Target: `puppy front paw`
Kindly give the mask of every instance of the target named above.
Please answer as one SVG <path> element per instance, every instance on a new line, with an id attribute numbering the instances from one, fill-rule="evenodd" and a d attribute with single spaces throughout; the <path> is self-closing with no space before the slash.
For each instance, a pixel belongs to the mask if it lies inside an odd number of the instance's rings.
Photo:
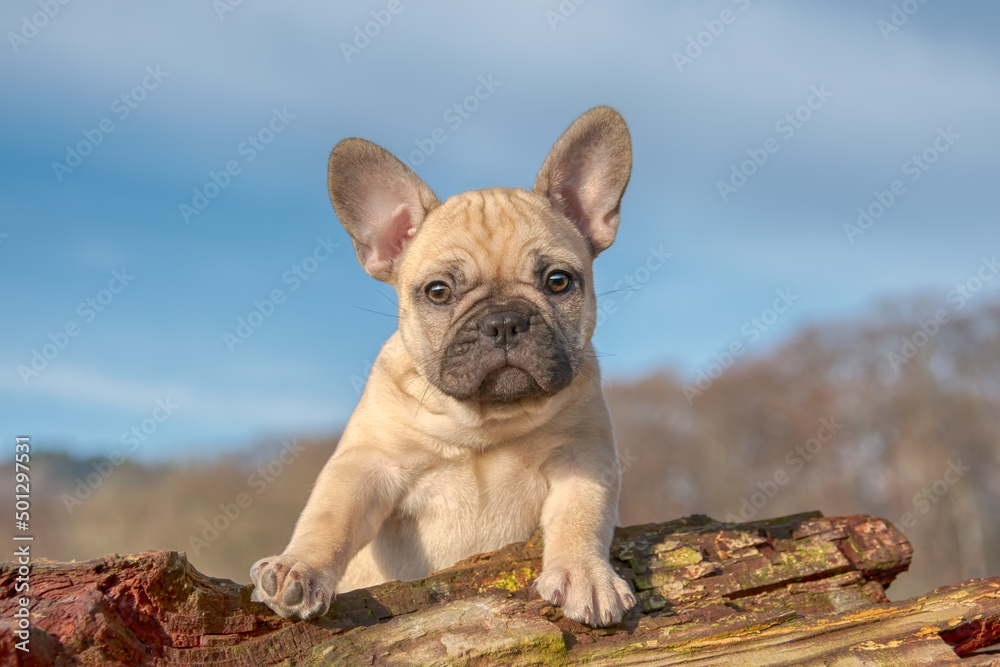
<path id="1" fill-rule="evenodd" d="M 609 625 L 619 622 L 626 611 L 635 605 L 636 601 L 627 582 L 617 575 L 606 561 L 595 559 L 595 561 L 546 565 L 534 584 L 542 598 L 561 607 L 565 616 L 582 623 L 596 627 Z"/>
<path id="2" fill-rule="evenodd" d="M 293 555 L 277 555 L 257 561 L 250 570 L 250 576 L 254 585 L 251 601 L 264 603 L 276 613 L 284 618 L 297 618 L 305 620 L 321 616 L 327 612 L 335 593 L 335 582 L 332 577 L 308 565 Z"/>

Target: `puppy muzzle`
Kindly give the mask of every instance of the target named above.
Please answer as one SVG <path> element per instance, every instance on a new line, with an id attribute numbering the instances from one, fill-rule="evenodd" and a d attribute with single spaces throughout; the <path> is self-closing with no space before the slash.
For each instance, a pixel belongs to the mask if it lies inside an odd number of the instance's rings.
<path id="1" fill-rule="evenodd" d="M 460 325 L 443 355 L 436 384 L 445 393 L 459 400 L 495 401 L 504 403 L 554 394 L 571 383 L 574 372 L 573 356 L 557 331 L 549 326 L 535 306 L 526 301 L 502 304 L 492 304 L 469 315 Z"/>

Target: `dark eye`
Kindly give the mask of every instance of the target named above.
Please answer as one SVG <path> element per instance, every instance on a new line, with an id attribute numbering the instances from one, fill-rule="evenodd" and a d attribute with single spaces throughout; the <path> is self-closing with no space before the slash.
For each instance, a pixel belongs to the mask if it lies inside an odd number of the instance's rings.
<path id="1" fill-rule="evenodd" d="M 440 281 L 436 281 L 429 284 L 425 289 L 428 300 L 435 304 L 441 305 L 445 304 L 450 300 L 452 293 L 451 288 L 445 283 Z"/>
<path id="2" fill-rule="evenodd" d="M 546 280 L 546 287 L 551 293 L 558 294 L 565 292 L 572 286 L 573 281 L 570 275 L 561 271 L 555 271 L 550 273 Z"/>

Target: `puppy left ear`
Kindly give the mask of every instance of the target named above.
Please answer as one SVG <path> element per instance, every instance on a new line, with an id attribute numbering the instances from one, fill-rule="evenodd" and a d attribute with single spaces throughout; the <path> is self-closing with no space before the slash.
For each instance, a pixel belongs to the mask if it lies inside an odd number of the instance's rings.
<path id="1" fill-rule="evenodd" d="M 632 158 L 630 134 L 624 120 L 618 112 L 606 105 L 588 110 L 566 130 L 549 153 L 536 179 L 533 192 L 548 198 L 554 208 L 572 221 L 589 242 L 594 257 L 610 246 L 614 240 L 619 222 L 621 200 L 630 177 Z"/>

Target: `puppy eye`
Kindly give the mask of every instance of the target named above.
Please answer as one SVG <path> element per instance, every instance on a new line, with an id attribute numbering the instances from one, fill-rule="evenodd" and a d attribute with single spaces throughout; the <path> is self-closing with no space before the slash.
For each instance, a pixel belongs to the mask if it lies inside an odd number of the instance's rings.
<path id="1" fill-rule="evenodd" d="M 431 283 L 424 289 L 428 300 L 437 305 L 444 305 L 450 300 L 452 293 L 451 288 L 445 283 L 440 281 L 436 281 Z"/>
<path id="2" fill-rule="evenodd" d="M 572 277 L 567 273 L 560 271 L 554 271 L 546 278 L 546 287 L 552 294 L 559 294 L 568 291 L 573 283 Z"/>

